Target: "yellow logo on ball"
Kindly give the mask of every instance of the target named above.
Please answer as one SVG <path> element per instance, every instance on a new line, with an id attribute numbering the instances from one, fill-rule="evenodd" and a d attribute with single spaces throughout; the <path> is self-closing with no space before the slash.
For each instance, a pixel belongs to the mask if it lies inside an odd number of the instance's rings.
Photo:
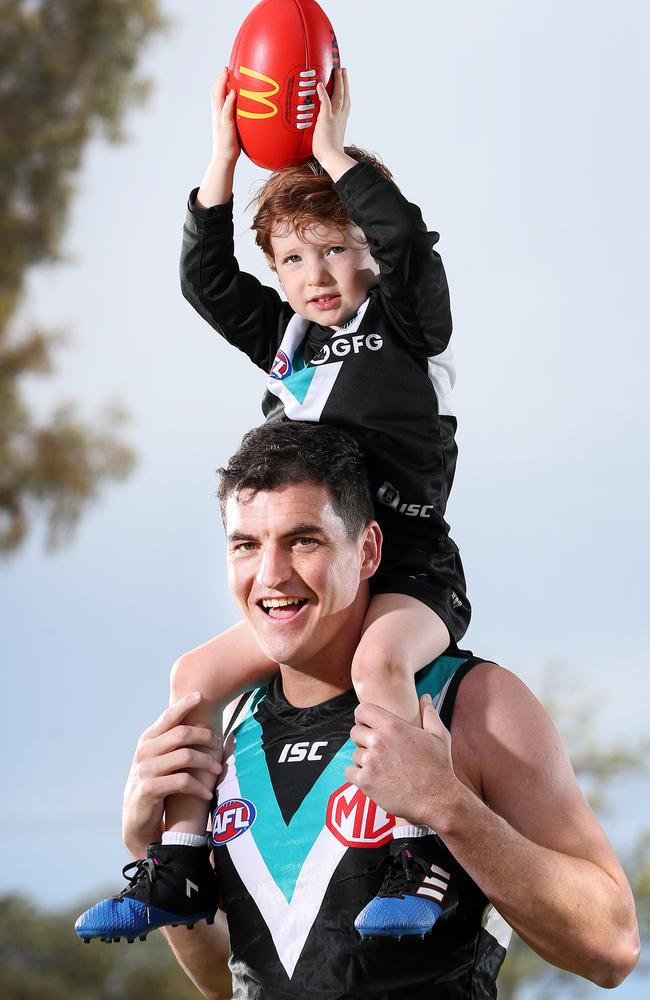
<path id="1" fill-rule="evenodd" d="M 240 97 L 245 97 L 253 101 L 255 101 L 272 110 L 264 112 L 253 112 L 247 111 L 237 108 L 237 116 L 252 119 L 266 119 L 271 118 L 278 114 L 278 109 L 277 105 L 268 99 L 276 95 L 280 89 L 280 85 L 271 78 L 251 69 L 240 66 L 239 71 L 241 75 L 248 76 L 261 81 L 271 86 L 273 89 L 266 91 L 254 91 L 241 88 L 239 92 Z"/>

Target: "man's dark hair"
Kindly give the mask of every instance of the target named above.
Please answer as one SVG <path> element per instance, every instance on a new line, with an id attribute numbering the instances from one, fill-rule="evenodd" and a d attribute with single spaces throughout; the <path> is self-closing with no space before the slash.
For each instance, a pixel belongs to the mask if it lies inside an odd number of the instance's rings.
<path id="1" fill-rule="evenodd" d="M 220 482 L 217 494 L 223 518 L 228 497 L 243 490 L 266 491 L 284 485 L 309 481 L 325 486 L 329 493 L 333 509 L 343 522 L 349 537 L 356 538 L 367 523 L 375 517 L 364 456 L 355 439 L 340 429 L 329 425 L 276 419 L 252 430 L 245 435 L 238 450 L 231 458 L 226 468 L 219 469 Z"/>

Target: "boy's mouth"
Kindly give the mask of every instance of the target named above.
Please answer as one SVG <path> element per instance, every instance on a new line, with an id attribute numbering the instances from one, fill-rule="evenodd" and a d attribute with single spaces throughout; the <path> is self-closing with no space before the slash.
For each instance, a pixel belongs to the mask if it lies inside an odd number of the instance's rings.
<path id="1" fill-rule="evenodd" d="M 317 296 L 311 299 L 310 303 L 320 310 L 326 310 L 338 307 L 341 300 L 341 296 L 337 294 L 327 294 L 325 295 Z"/>

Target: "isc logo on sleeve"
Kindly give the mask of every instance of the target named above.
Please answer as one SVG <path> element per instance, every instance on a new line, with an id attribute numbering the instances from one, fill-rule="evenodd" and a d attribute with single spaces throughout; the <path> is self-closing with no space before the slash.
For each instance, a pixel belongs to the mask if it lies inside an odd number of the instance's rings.
<path id="1" fill-rule="evenodd" d="M 251 801 L 242 798 L 228 799 L 214 810 L 212 820 L 212 838 L 214 846 L 220 846 L 238 837 L 250 829 L 256 818 L 256 808 Z"/>

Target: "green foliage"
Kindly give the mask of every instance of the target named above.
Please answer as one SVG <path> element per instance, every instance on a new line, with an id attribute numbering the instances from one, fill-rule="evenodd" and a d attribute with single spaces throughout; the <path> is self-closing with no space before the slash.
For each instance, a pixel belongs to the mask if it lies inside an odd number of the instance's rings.
<path id="1" fill-rule="evenodd" d="M 0 897 L 0 996 L 5 1000 L 153 1000 L 195 1000 L 200 995 L 179 968 L 161 934 L 153 934 L 143 943 L 106 945 L 96 942 L 86 945 L 79 940 L 72 929 L 76 913 L 51 915 L 38 910 L 20 896 Z M 229 974 L 224 966 L 224 995 L 230 995 L 228 990 Z"/>
<path id="2" fill-rule="evenodd" d="M 21 302 L 29 269 L 39 264 L 56 262 L 78 171 L 86 143 L 99 130 L 111 141 L 121 138 L 121 122 L 127 106 L 144 98 L 148 86 L 136 74 L 137 59 L 146 40 L 163 27 L 157 0 L 0 0 L 0 553 L 14 551 L 26 537 L 35 509 L 48 517 L 50 545 L 64 540 L 87 502 L 95 497 L 105 480 L 123 478 L 132 466 L 132 452 L 112 436 L 123 416 L 109 410 L 94 427 L 82 423 L 70 405 L 60 407 L 46 426 L 37 424 L 24 400 L 20 385 L 26 375 L 52 372 L 52 350 L 58 338 L 41 331 L 14 332 L 10 325 Z"/>

